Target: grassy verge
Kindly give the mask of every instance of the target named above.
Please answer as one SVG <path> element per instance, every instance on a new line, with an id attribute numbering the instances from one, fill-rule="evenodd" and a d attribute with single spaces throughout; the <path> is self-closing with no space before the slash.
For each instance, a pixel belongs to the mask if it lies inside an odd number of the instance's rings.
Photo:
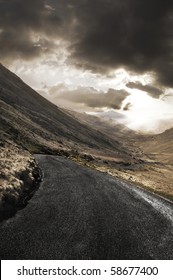
<path id="1" fill-rule="evenodd" d="M 7 187 L 0 190 L 1 197 L 0 202 L 0 222 L 11 217 L 19 210 L 25 207 L 38 188 L 39 184 L 40 183 L 42 178 L 42 174 L 40 169 L 35 161 L 32 161 L 26 169 L 18 173 L 16 173 L 16 177 L 20 182 L 20 186 L 7 186 Z"/>
<path id="2" fill-rule="evenodd" d="M 170 178 L 165 178 L 168 180 L 164 181 L 165 177 L 162 175 L 164 175 L 164 171 L 168 167 L 164 166 L 164 170 L 158 171 L 154 164 L 152 167 L 151 162 L 148 167 L 147 164 L 138 168 L 140 170 L 128 170 L 127 168 L 123 169 L 121 165 L 121 167 L 114 168 L 105 164 L 104 163 L 100 165 L 95 161 L 91 160 L 87 160 L 83 157 L 74 157 L 74 156 L 70 158 L 77 163 L 83 166 L 85 166 L 118 178 L 126 182 L 127 183 L 133 184 L 138 187 L 140 187 L 160 196 L 161 196 L 171 201 L 173 201 L 173 187 L 169 189 L 165 187 L 167 186 L 166 185 L 170 184 Z M 148 177 L 150 177 L 150 180 L 147 180 Z M 156 178 L 157 176 L 157 180 L 156 182 Z"/>
<path id="3" fill-rule="evenodd" d="M 22 208 L 26 205 L 28 201 L 32 196 L 38 187 L 39 183 L 41 180 L 41 171 L 38 166 L 36 162 L 29 152 L 11 140 L 6 133 L 2 132 L 0 135 L 0 197 L 0 222 L 5 219 L 7 219 L 15 214 L 17 210 Z"/>

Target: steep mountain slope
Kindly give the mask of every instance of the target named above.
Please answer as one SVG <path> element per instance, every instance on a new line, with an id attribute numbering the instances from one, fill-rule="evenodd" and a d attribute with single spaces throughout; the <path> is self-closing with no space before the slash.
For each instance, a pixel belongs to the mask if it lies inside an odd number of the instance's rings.
<path id="1" fill-rule="evenodd" d="M 25 148 L 32 152 L 57 152 L 61 150 L 66 151 L 77 151 L 81 153 L 85 150 L 85 152 L 89 151 L 91 153 L 111 155 L 130 159 L 129 153 L 124 151 L 121 144 L 117 141 L 113 140 L 104 134 L 86 124 L 82 123 L 74 117 L 69 115 L 65 110 L 59 108 L 42 97 L 29 87 L 24 82 L 1 65 L 0 66 L 0 97 L 1 113 L 0 117 L 1 125 L 1 129 L 5 130 L 8 134 L 13 135 L 13 140 L 20 144 Z"/>
<path id="2" fill-rule="evenodd" d="M 144 136 L 140 135 L 126 127 L 126 126 L 120 123 L 114 119 L 113 121 L 105 119 L 99 116 L 91 115 L 89 114 L 76 112 L 68 110 L 69 114 L 71 115 L 81 122 L 87 125 L 92 126 L 97 130 L 107 135 L 112 139 L 115 141 L 119 141 L 124 149 L 125 150 L 130 150 L 133 154 L 140 151 L 139 150 L 137 146 L 136 142 L 140 141 L 141 137 L 143 140 Z"/>

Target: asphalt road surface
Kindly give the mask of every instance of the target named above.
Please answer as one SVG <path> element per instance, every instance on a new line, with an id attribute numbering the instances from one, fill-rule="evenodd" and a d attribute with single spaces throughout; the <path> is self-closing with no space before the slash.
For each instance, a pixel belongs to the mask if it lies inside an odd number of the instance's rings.
<path id="1" fill-rule="evenodd" d="M 39 189 L 24 209 L 19 211 L 13 218 L 3 222 L 0 226 L 0 255 L 1 259 L 90 259 L 173 259 L 173 204 L 159 197 L 137 188 L 120 180 L 90 169 L 82 167 L 69 160 L 62 157 L 38 155 L 36 157 L 44 173 L 44 179 Z"/>

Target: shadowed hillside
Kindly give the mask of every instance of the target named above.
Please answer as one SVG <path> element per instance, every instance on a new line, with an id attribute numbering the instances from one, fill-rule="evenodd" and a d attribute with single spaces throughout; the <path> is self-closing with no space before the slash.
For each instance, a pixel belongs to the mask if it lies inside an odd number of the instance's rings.
<path id="1" fill-rule="evenodd" d="M 130 155 L 124 151 L 120 143 L 110 138 L 93 127 L 88 127 L 88 125 L 81 122 L 64 110 L 59 108 L 42 97 L 28 86 L 20 79 L 1 65 L 0 68 L 0 92 L 1 114 L 0 118 L 1 122 L 1 129 L 5 130 L 8 134 L 12 136 L 15 141 L 31 152 L 48 152 L 46 153 L 69 151 L 82 153 L 85 151 L 94 154 L 103 154 L 130 159 Z"/>
<path id="2" fill-rule="evenodd" d="M 88 115 L 90 114 L 76 112 L 68 110 L 69 114 L 74 117 L 81 122 L 87 125 L 92 126 L 97 130 L 109 136 L 109 137 L 115 141 L 119 141 L 124 149 L 125 150 L 131 151 L 133 154 L 140 153 L 139 147 L 135 144 L 137 141 L 144 138 L 144 136 L 142 135 L 137 134 L 135 131 L 131 130 L 124 125 L 119 123 L 115 118 L 114 121 L 108 120 L 110 119 L 106 120 L 104 118 L 93 115 Z"/>

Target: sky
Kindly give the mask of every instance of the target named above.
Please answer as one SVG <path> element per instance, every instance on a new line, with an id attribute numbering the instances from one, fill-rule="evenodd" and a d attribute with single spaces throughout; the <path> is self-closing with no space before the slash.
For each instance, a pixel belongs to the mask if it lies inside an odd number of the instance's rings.
<path id="1" fill-rule="evenodd" d="M 28 1 L 18 0 L 0 0 L 0 61 L 18 75 L 27 83 L 45 97 L 59 106 L 71 109 L 117 120 L 128 126 L 129 128 L 145 132 L 159 133 L 173 126 L 173 0 L 151 0 L 68 0 L 32 0 Z"/>

